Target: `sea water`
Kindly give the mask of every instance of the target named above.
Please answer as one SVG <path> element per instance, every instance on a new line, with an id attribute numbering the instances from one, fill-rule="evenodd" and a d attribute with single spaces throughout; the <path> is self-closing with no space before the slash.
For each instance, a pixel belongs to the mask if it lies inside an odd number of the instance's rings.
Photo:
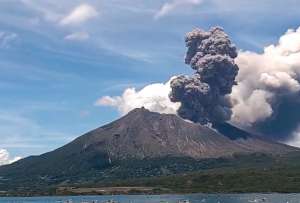
<path id="1" fill-rule="evenodd" d="M 300 194 L 280 194 L 274 193 L 276 194 L 200 194 L 178 195 L 131 195 L 93 196 L 70 196 L 36 197 L 0 197 L 0 203 L 59 203 L 70 202 L 74 203 L 89 202 L 93 202 L 103 203 L 110 200 L 113 200 L 119 203 L 162 203 L 160 202 L 177 203 L 183 200 L 189 200 L 190 203 L 261 203 L 300 203 Z"/>

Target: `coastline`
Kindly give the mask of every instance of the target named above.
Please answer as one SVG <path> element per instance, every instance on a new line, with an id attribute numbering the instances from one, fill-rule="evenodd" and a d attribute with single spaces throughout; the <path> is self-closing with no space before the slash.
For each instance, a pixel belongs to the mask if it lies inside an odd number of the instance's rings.
<path id="1" fill-rule="evenodd" d="M 24 197 L 60 197 L 75 196 L 73 197 L 80 196 L 121 196 L 126 195 L 130 196 L 141 195 L 139 196 L 148 195 L 194 195 L 198 194 L 207 195 L 220 195 L 253 194 L 299 194 L 299 192 L 277 191 L 251 191 L 253 192 L 245 191 L 228 192 L 224 191 L 212 191 L 208 192 L 198 191 L 175 191 L 171 189 L 167 188 L 135 187 L 112 187 L 90 188 L 86 188 L 64 187 L 62 188 L 58 188 L 54 191 L 52 190 L 41 192 L 30 192 L 26 191 L 17 193 L 7 193 L 4 191 L 0 191 L 0 198 L 11 197 L 16 197 L 20 198 Z"/>

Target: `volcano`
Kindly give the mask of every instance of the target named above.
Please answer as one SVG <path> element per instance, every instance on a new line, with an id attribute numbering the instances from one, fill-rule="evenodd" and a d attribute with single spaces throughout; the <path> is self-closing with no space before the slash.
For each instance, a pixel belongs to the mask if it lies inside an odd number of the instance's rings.
<path id="1" fill-rule="evenodd" d="M 180 118 L 175 115 L 154 113 L 144 108 L 140 108 L 132 111 L 122 118 L 116 121 L 92 131 L 80 137 L 71 143 L 47 155 L 55 156 L 56 153 L 61 154 L 67 157 L 78 157 L 78 159 L 86 154 L 99 154 L 99 157 L 106 158 L 109 163 L 115 160 L 120 160 L 135 159 L 140 160 L 152 158 L 171 157 L 188 157 L 196 159 L 227 157 L 237 154 L 246 154 L 259 152 L 273 154 L 283 154 L 294 150 L 294 148 L 264 139 L 241 130 L 229 124 L 217 124 L 212 127 L 205 126 L 187 121 Z"/>
<path id="2" fill-rule="evenodd" d="M 209 127 L 187 121 L 175 115 L 151 112 L 144 108 L 139 108 L 133 110 L 123 117 L 113 122 L 91 131 L 79 137 L 70 143 L 53 151 L 37 156 L 28 157 L 12 164 L 0 167 L 0 186 L 13 187 L 24 185 L 52 185 L 66 183 L 83 182 L 121 179 L 141 177 L 151 177 L 219 167 L 224 164 L 224 160 L 237 160 L 241 157 L 250 156 L 259 154 L 271 157 L 278 157 L 300 151 L 296 148 L 274 142 L 239 129 L 227 123 L 219 124 Z"/>

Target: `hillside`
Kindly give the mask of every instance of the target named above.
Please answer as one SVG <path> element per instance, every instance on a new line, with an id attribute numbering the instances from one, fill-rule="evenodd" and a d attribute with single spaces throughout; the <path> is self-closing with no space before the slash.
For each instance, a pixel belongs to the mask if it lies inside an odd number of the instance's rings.
<path id="1" fill-rule="evenodd" d="M 113 183 L 122 180 L 166 176 L 188 172 L 212 170 L 218 170 L 224 168 L 248 168 L 261 169 L 274 166 L 277 161 L 292 154 L 298 154 L 298 149 L 264 139 L 241 130 L 228 124 L 219 124 L 211 128 L 186 121 L 174 115 L 156 113 L 140 108 L 132 111 L 125 116 L 111 123 L 98 128 L 79 137 L 70 143 L 56 150 L 37 156 L 28 157 L 13 164 L 0 167 L 0 190 L 16 189 L 23 191 L 34 188 L 43 188 L 55 186 L 78 184 Z"/>

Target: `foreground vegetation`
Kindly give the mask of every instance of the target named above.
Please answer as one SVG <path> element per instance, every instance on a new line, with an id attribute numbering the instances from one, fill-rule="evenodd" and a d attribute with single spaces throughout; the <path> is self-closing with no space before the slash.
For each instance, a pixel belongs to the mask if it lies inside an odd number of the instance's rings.
<path id="1" fill-rule="evenodd" d="M 5 185 L 5 181 L 2 180 L 0 187 L 2 191 L 0 195 L 24 196 L 41 195 L 53 195 L 112 194 L 150 194 L 173 193 L 196 193 L 201 192 L 208 193 L 223 192 L 221 193 L 266 192 L 300 192 L 300 155 L 297 153 L 286 156 L 279 156 L 277 157 L 260 154 L 233 157 L 229 159 L 207 160 L 198 161 L 185 159 L 175 161 L 171 158 L 159 160 L 151 160 L 140 162 L 116 165 L 112 168 L 106 171 L 95 171 L 71 177 L 66 180 L 60 179 L 56 182 L 47 182 L 45 179 L 38 182 L 35 180 L 31 182 L 25 179 L 21 182 L 10 181 Z"/>

